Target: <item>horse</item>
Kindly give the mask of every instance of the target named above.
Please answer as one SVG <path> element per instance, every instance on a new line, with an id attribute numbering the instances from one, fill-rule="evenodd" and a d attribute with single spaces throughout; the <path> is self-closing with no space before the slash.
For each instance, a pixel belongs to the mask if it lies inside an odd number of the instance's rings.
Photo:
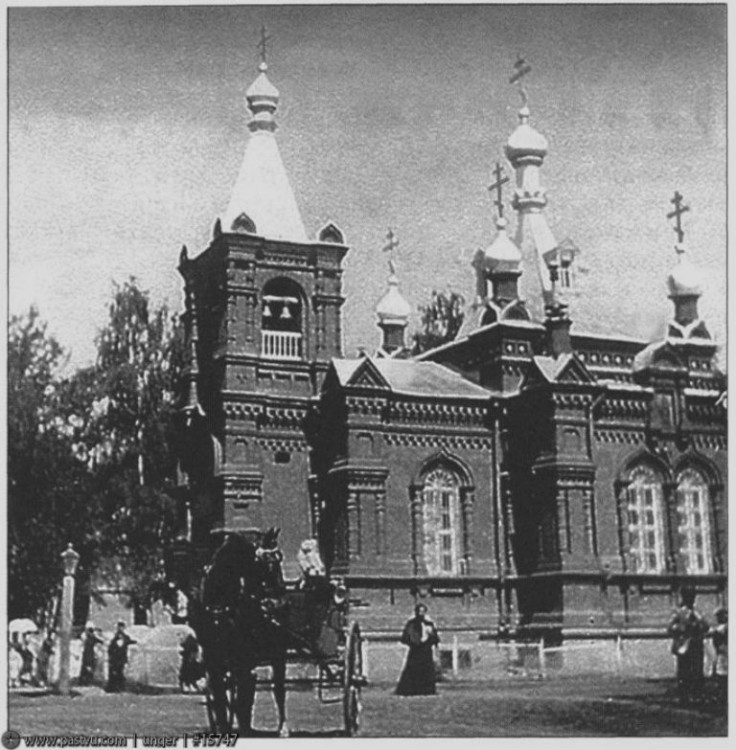
<path id="1" fill-rule="evenodd" d="M 258 547 L 243 537 L 230 534 L 216 552 L 202 582 L 201 598 L 192 600 L 190 621 L 201 646 L 211 694 L 210 712 L 214 730 L 223 733 L 231 731 L 233 714 L 237 720 L 239 733 L 244 736 L 253 732 L 251 725 L 256 685 L 255 667 L 262 663 L 270 664 L 273 674 L 273 690 L 279 714 L 279 736 L 289 736 L 285 708 L 286 639 L 281 627 L 285 613 L 283 593 L 285 589 L 281 567 L 282 556 L 276 545 L 277 530 L 269 530 Z"/>

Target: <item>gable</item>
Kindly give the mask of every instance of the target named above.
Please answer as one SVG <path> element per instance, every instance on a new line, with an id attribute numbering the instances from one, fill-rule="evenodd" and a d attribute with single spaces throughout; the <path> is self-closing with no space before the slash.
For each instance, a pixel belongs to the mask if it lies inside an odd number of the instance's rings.
<path id="1" fill-rule="evenodd" d="M 382 389 L 389 389 L 389 385 L 371 360 L 366 357 L 357 368 L 347 382 L 346 386 Z"/>
<path id="2" fill-rule="evenodd" d="M 557 373 L 554 379 L 559 383 L 589 383 L 594 382 L 593 378 L 577 356 L 572 354 Z"/>

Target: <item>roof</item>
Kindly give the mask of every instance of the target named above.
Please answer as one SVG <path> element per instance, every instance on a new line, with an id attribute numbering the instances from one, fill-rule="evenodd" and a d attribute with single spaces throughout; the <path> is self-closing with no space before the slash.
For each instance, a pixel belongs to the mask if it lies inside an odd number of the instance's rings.
<path id="1" fill-rule="evenodd" d="M 332 359 L 341 386 L 366 384 L 385 388 L 395 393 L 439 399 L 452 398 L 487 400 L 491 395 L 490 391 L 474 384 L 446 367 L 433 362 L 364 357 L 356 359 Z"/>
<path id="2" fill-rule="evenodd" d="M 282 161 L 274 133 L 275 127 L 274 116 L 278 100 L 278 92 L 265 75 L 265 68 L 262 64 L 259 76 L 248 91 L 247 99 L 253 118 L 249 124 L 251 134 L 246 147 L 240 171 L 232 191 L 229 204 L 221 219 L 223 232 L 237 231 L 233 224 L 244 214 L 255 227 L 254 234 L 270 239 L 291 241 L 303 243 L 308 241 L 295 197 Z"/>

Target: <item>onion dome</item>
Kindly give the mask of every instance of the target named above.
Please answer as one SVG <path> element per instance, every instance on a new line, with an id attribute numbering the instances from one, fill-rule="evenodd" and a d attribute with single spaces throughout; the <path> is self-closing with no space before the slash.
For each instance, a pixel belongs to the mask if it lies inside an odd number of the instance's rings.
<path id="1" fill-rule="evenodd" d="M 279 92 L 266 75 L 268 67 L 265 62 L 261 62 L 258 67 L 259 75 L 246 92 L 247 105 L 254 117 L 249 124 L 250 130 L 254 132 L 258 130 L 267 130 L 274 131 L 276 127 L 274 116 L 279 100 Z"/>
<path id="2" fill-rule="evenodd" d="M 528 107 L 524 106 L 519 112 L 519 119 L 520 123 L 509 138 L 505 149 L 506 155 L 510 162 L 515 165 L 519 160 L 528 159 L 541 163 L 548 150 L 548 143 L 545 137 L 528 124 L 530 113 Z"/>
<path id="3" fill-rule="evenodd" d="M 376 306 L 376 311 L 380 324 L 404 325 L 408 323 L 408 319 L 412 311 L 411 306 L 403 296 L 399 290 L 399 280 L 391 263 L 391 274 L 388 280 L 389 289 Z"/>
<path id="4" fill-rule="evenodd" d="M 690 262 L 685 253 L 684 249 L 681 245 L 677 245 L 675 249 L 679 257 L 678 262 L 668 276 L 667 281 L 670 298 L 685 297 L 699 297 L 702 293 L 702 279 L 701 274 L 697 267 Z"/>
<path id="5" fill-rule="evenodd" d="M 506 230 L 507 223 L 505 218 L 500 217 L 495 221 L 498 233 L 492 244 L 484 252 L 484 265 L 491 274 L 509 272 L 519 272 L 522 261 L 522 256 L 519 249 L 508 236 Z"/>

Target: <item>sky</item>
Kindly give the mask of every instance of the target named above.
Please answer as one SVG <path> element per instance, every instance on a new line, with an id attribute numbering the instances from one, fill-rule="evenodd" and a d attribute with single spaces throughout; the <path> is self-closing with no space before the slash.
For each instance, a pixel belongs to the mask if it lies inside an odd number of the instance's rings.
<path id="1" fill-rule="evenodd" d="M 473 299 L 472 253 L 491 244 L 495 234 L 490 171 L 517 123 L 518 91 L 507 82 L 516 58 L 522 54 L 534 68 L 526 80 L 533 125 L 550 143 L 540 178 L 548 194 L 547 220 L 557 239 L 571 238 L 581 251 L 573 331 L 621 334 L 652 340 L 663 334 L 672 309 L 664 283 L 675 261 L 675 234 L 666 216 L 675 189 L 691 208 L 683 219 L 688 257 L 702 270 L 704 292 L 699 309 L 716 340 L 726 343 L 726 5 L 443 6 L 426 5 L 10 8 L 8 19 L 9 209 L 9 312 L 18 315 L 35 303 L 52 332 L 71 353 L 69 368 L 92 363 L 96 331 L 105 323 L 113 283 L 135 276 L 155 301 L 182 310 L 181 281 L 176 268 L 182 243 L 194 257 L 207 247 L 215 219 L 226 209 L 248 137 L 244 92 L 257 75 L 259 29 L 263 22 L 272 36 L 268 76 L 280 91 L 277 141 L 310 238 L 329 220 L 341 227 L 350 249 L 345 262 L 343 318 L 346 356 L 380 343 L 373 308 L 386 289 L 387 257 L 381 251 L 388 226 L 400 239 L 397 262 L 403 295 L 415 306 L 426 303 L 433 289 L 451 288 Z"/>

